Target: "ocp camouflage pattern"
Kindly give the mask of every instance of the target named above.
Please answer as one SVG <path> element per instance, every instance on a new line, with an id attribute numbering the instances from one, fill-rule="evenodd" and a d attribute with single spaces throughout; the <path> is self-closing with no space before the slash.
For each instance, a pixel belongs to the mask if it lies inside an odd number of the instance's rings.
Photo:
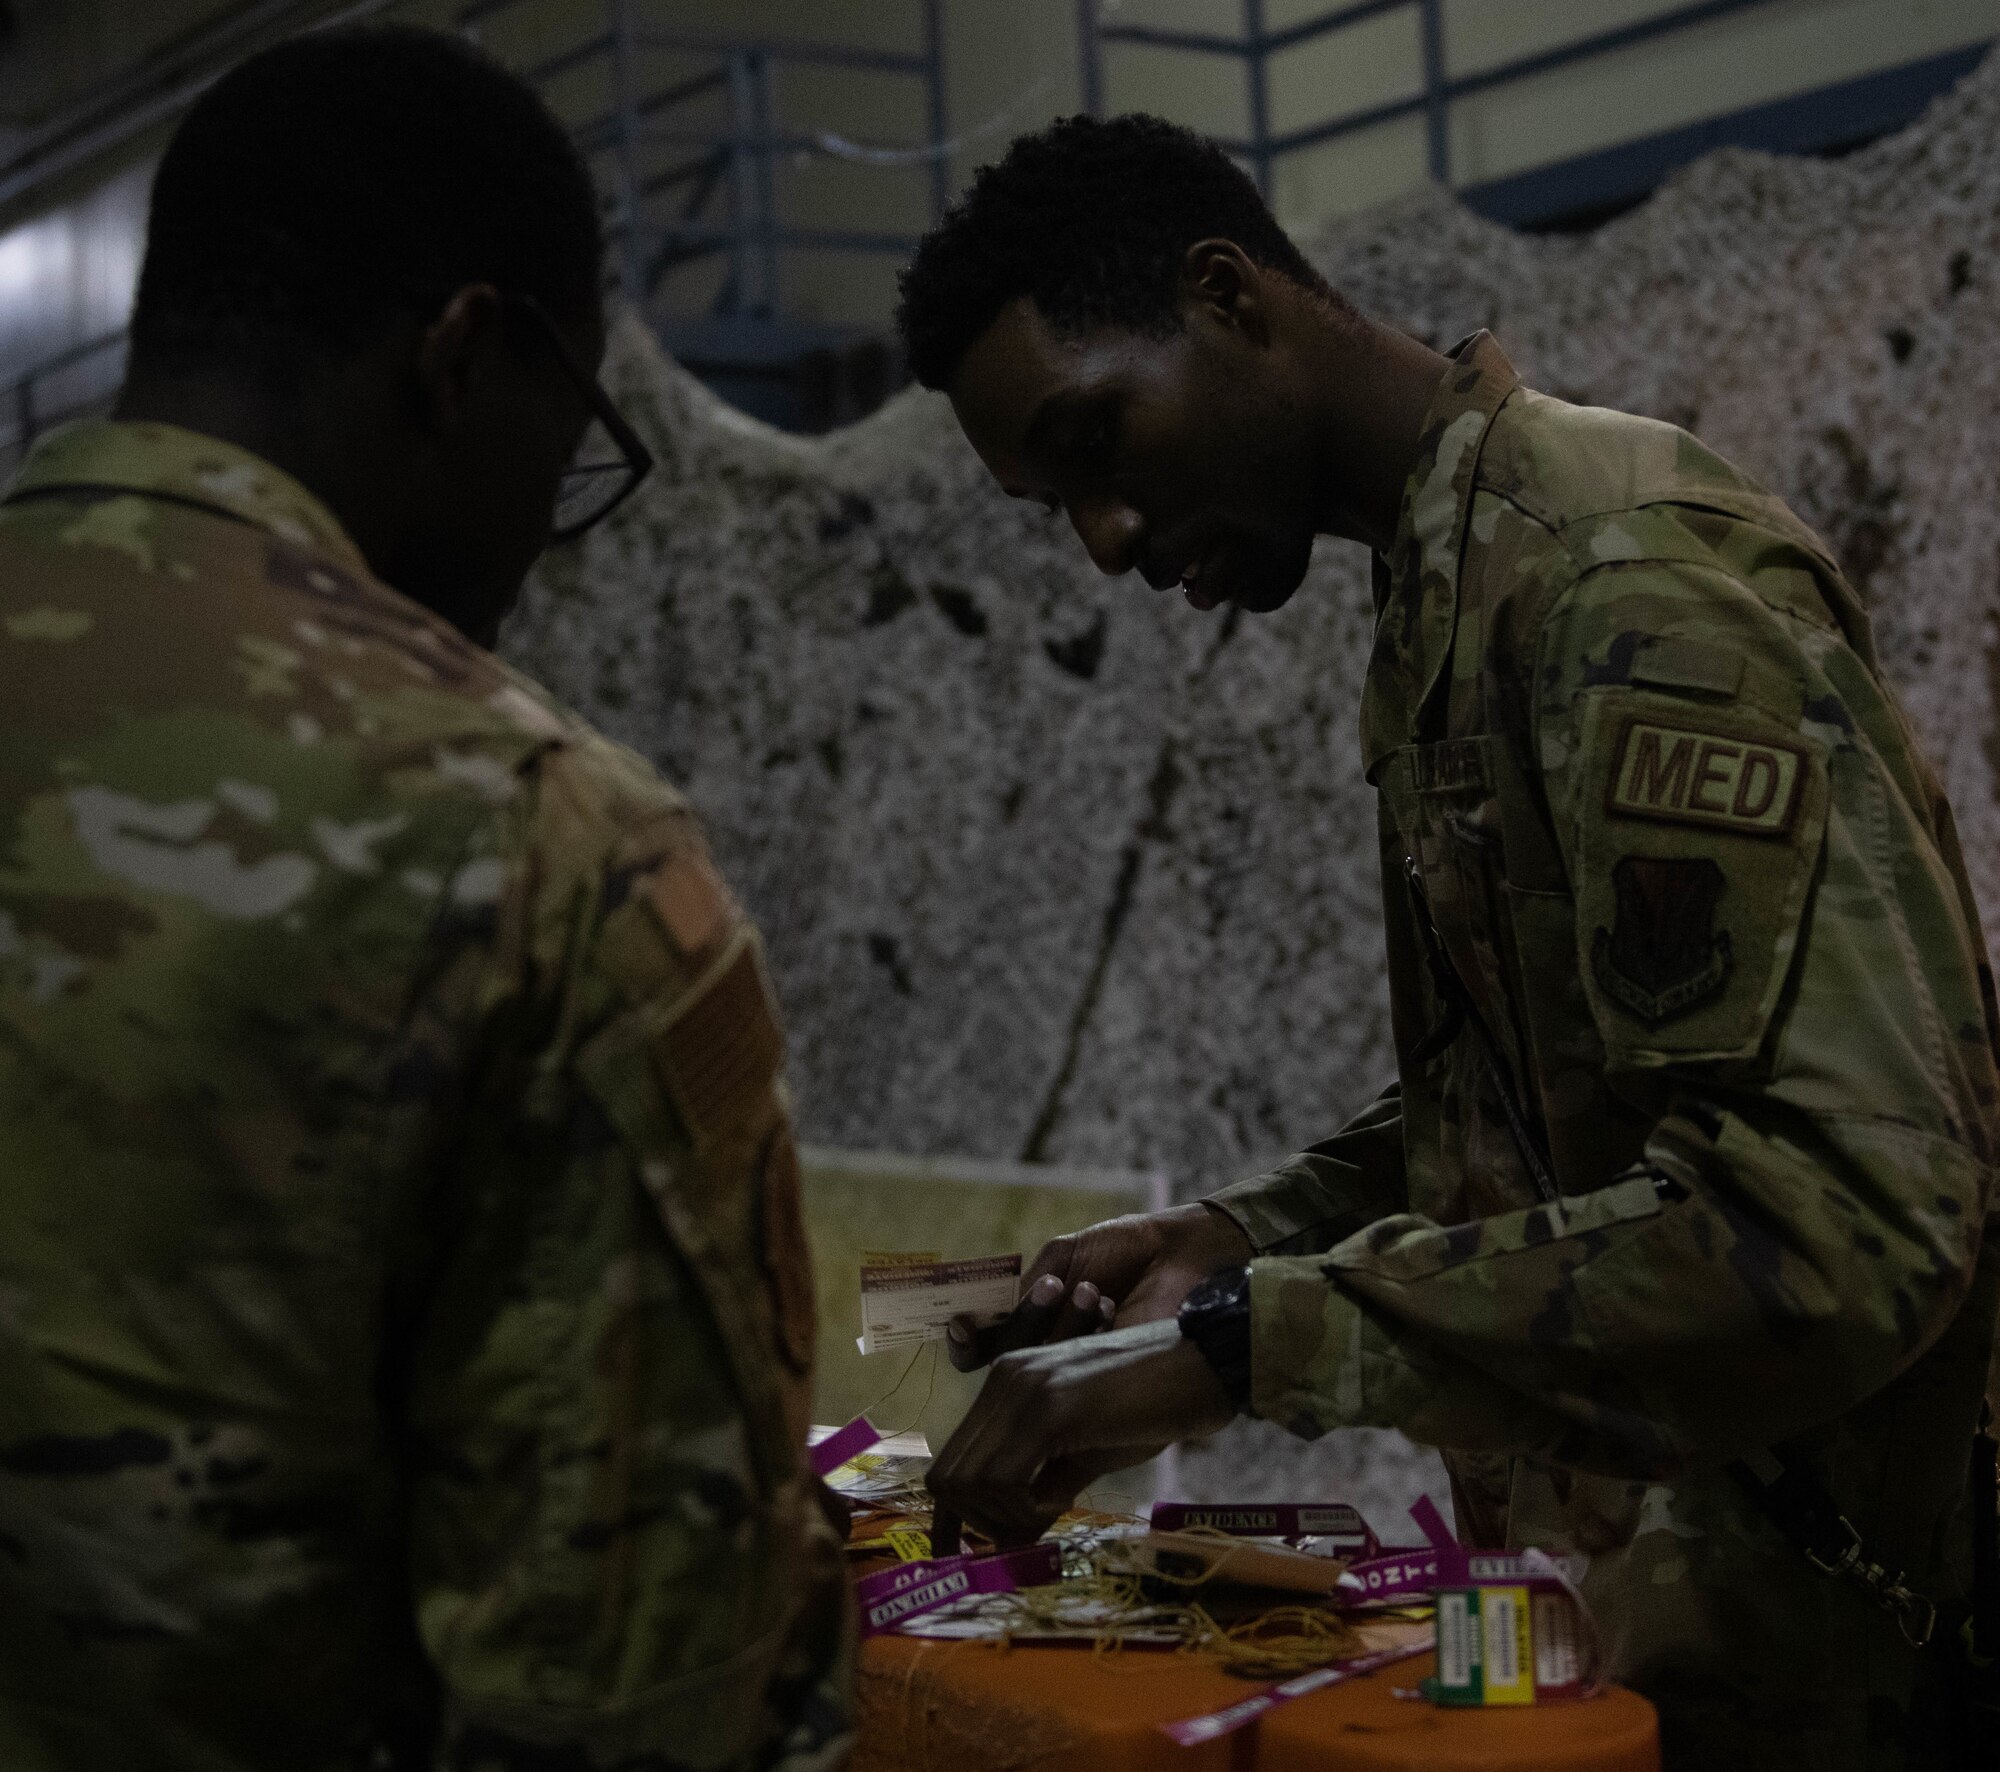
<path id="1" fill-rule="evenodd" d="M 1996 1086 L 1991 975 L 1948 804 L 1879 670 L 1866 614 L 1823 544 L 1776 499 L 1675 427 L 1535 395 L 1483 333 L 1460 349 L 1434 404 L 1392 552 L 1377 564 L 1378 629 L 1363 705 L 1364 761 L 1377 788 L 1399 1084 L 1336 1138 L 1219 1197 L 1265 1256 L 1253 1265 L 1253 1411 L 1309 1436 L 1347 1425 L 1389 1426 L 1447 1450 L 1463 1530 L 1479 1542 L 1580 1551 L 1615 1673 L 1659 1702 L 1669 1767 L 1871 1769 L 1940 1765 L 1938 1668 L 1854 1588 L 1817 1573 L 1725 1466 L 1780 1441 L 1907 1584 L 1949 1608 L 1969 1585 L 1969 1449 L 1992 1358 L 2000 1257 L 1994 1190 Z"/>
<path id="2" fill-rule="evenodd" d="M 754 935 L 715 875 L 688 807 L 637 758 L 597 736 L 453 629 L 381 585 L 323 506 L 255 456 L 174 428 L 93 422 L 44 442 L 0 511 L 0 1765 L 13 1772 L 442 1766 L 498 1771 L 832 1766 L 846 1753 L 853 1625 L 838 1549 L 801 1464 L 812 1310 L 777 1032 Z"/>

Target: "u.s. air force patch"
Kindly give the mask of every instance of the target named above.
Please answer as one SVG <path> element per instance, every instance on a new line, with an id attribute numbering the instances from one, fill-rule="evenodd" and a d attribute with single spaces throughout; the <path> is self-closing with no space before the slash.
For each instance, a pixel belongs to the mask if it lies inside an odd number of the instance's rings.
<path id="1" fill-rule="evenodd" d="M 1806 752 L 1789 744 L 1730 737 L 1634 718 L 1627 722 L 1607 793 L 1607 810 L 1615 814 L 1722 829 L 1750 836 L 1783 837 L 1792 825 L 1805 775 Z"/>
<path id="2" fill-rule="evenodd" d="M 1593 971 L 1606 996 L 1651 1026 L 1688 1011 L 1723 988 L 1733 966 L 1733 945 L 1728 931 L 1714 929 L 1715 910 L 1726 884 L 1720 866 L 1708 857 L 1671 858 L 1630 855 L 1618 860 L 1611 873 L 1617 905 L 1612 926 L 1596 928 L 1592 952 Z"/>

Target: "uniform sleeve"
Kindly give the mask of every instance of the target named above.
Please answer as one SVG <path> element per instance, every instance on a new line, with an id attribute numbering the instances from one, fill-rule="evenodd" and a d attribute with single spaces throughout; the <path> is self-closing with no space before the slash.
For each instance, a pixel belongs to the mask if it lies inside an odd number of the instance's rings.
<path id="1" fill-rule="evenodd" d="M 464 1138 L 440 1197 L 435 1276 L 425 1288 L 406 1405 L 413 1479 L 410 1553 L 417 1628 L 441 1688 L 443 1763 L 603 1768 L 658 1763 L 699 1769 L 822 1763 L 847 1733 L 853 1635 L 841 1556 L 802 1465 L 814 1316 L 791 1124 L 779 1079 L 780 1039 L 755 935 L 716 875 L 691 816 L 634 759 L 563 748 L 540 764 L 510 853 L 494 859 L 479 1061 Z"/>
<path id="2" fill-rule="evenodd" d="M 1392 1085 L 1336 1135 L 1297 1154 L 1265 1174 L 1225 1187 L 1206 1199 L 1238 1225 L 1258 1255 L 1293 1255 L 1324 1251 L 1363 1226 L 1402 1208 L 1406 1203 L 1400 1085 Z"/>
<path id="3" fill-rule="evenodd" d="M 1600 1048 L 1607 1086 L 1654 1123 L 1639 1164 L 1596 1189 L 1459 1227 L 1391 1217 L 1317 1257 L 1262 1260 L 1253 1266 L 1253 1410 L 1309 1435 L 1340 1425 L 1389 1425 L 1436 1445 L 1538 1456 L 1615 1475 L 1652 1478 L 1727 1459 L 1830 1420 L 1893 1379 L 1944 1330 L 1969 1287 L 1989 1206 L 1995 1090 L 1979 934 L 1968 920 L 1943 805 L 1899 712 L 1823 610 L 1778 608 L 1707 567 L 1636 565 L 1584 581 L 1546 623 L 1535 668 L 1540 701 L 1533 741 L 1575 902 L 1574 949 L 1522 963 L 1574 971 L 1576 1041 Z"/>

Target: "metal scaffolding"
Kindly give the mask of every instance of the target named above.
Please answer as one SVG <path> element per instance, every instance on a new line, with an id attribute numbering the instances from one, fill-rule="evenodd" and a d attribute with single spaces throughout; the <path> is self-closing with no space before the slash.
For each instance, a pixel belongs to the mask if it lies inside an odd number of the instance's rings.
<path id="1" fill-rule="evenodd" d="M 1077 0 L 1080 83 L 1086 110 L 1101 115 L 1105 110 L 1104 68 L 1107 49 L 1134 46 L 1224 58 L 1242 65 L 1249 133 L 1220 143 L 1245 162 L 1268 197 L 1275 164 L 1289 154 L 1420 113 L 1425 121 L 1427 171 L 1440 184 L 1457 187 L 1451 140 L 1451 108 L 1456 101 L 1773 3 L 1777 0 L 1700 0 L 1463 74 L 1449 74 L 1443 0 L 1352 0 L 1277 29 L 1266 26 L 1264 0 L 1240 0 L 1241 30 L 1232 35 L 1106 21 L 1104 0 Z M 1656 147 L 1638 154 L 1607 150 L 1598 177 L 1571 181 L 1578 211 L 1636 196 L 1673 166 L 1727 140 L 1785 151 L 1815 151 L 1898 127 L 1977 62 L 1985 44 L 1655 137 Z M 1416 12 L 1421 74 L 1413 92 L 1278 131 L 1270 120 L 1269 83 L 1273 57 L 1385 14 Z M 1465 191 L 1474 206 L 1511 223 L 1532 223 L 1561 212 L 1564 196 L 1561 178 L 1536 174 Z"/>
<path id="2" fill-rule="evenodd" d="M 910 254 L 917 242 L 913 232 L 801 226 L 784 219 L 780 168 L 801 156 L 832 157 L 922 182 L 928 218 L 940 216 L 951 192 L 940 0 L 916 0 L 917 45 L 899 51 L 826 41 L 716 34 L 666 28 L 640 0 L 601 0 L 601 11 L 566 46 L 520 70 L 540 90 L 595 74 L 608 97 L 605 107 L 573 126 L 579 146 L 601 170 L 612 202 L 607 227 L 625 297 L 650 317 L 676 353 L 727 371 L 731 357 L 752 374 L 833 342 L 834 329 L 804 325 L 786 313 L 782 266 L 785 253 Z M 787 68 L 836 68 L 917 81 L 926 133 L 914 142 L 863 145 L 801 125 L 786 115 L 783 73 Z M 720 258 L 726 269 L 704 319 L 668 309 L 662 298 L 676 272 Z M 535 6 L 538 0 L 476 0 L 457 15 L 460 28 L 483 40 L 494 25 Z"/>

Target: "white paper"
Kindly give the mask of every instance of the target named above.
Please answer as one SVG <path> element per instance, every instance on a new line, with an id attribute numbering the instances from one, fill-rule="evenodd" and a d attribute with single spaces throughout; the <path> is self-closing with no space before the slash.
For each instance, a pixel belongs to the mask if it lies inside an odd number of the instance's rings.
<path id="1" fill-rule="evenodd" d="M 863 1355 L 913 1347 L 946 1337 L 948 1323 L 954 1316 L 967 1315 L 980 1322 L 999 1321 L 1015 1307 L 1022 1256 L 1016 1254 L 955 1261 L 864 1263 L 861 1272 L 861 1333 L 857 1343 Z"/>

